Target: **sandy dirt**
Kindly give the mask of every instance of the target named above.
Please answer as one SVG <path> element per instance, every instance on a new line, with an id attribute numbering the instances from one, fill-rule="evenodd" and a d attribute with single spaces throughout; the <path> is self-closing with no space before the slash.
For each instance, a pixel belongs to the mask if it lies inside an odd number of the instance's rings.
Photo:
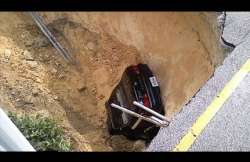
<path id="1" fill-rule="evenodd" d="M 106 124 L 106 113 L 104 103 L 109 97 L 113 89 L 119 81 L 121 75 L 124 69 L 129 65 L 138 63 L 140 60 L 138 51 L 133 47 L 127 46 L 121 43 L 109 35 L 96 33 L 89 30 L 85 27 L 81 25 L 65 19 L 58 19 L 49 24 L 48 27 L 56 37 L 72 55 L 75 61 L 75 64 L 67 64 L 37 27 L 27 13 L 10 13 L 2 12 L 0 16 L 0 106 L 8 110 L 15 111 L 19 113 L 42 114 L 54 118 L 64 129 L 66 133 L 72 140 L 75 151 L 125 151 L 140 150 L 144 147 L 141 141 L 134 142 L 126 140 L 124 137 L 118 136 L 110 137 L 107 131 Z M 70 42 L 67 40 L 75 40 Z"/>

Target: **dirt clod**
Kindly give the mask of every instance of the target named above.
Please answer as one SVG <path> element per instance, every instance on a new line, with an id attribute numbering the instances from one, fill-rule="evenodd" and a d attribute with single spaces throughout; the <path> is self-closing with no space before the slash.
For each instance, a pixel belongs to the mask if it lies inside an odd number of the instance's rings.
<path id="1" fill-rule="evenodd" d="M 88 42 L 87 44 L 87 48 L 90 50 L 92 50 L 92 51 L 96 49 L 96 45 L 92 42 Z"/>
<path id="2" fill-rule="evenodd" d="M 11 55 L 11 50 L 9 49 L 5 49 L 4 52 L 4 57 L 7 59 L 9 59 Z"/>
<path id="3" fill-rule="evenodd" d="M 30 52 L 26 50 L 23 52 L 23 58 L 28 61 L 34 61 L 34 59 Z"/>
<path id="4" fill-rule="evenodd" d="M 133 150 L 136 151 L 142 151 L 145 147 L 145 141 L 139 140 L 137 140 L 133 145 Z"/>

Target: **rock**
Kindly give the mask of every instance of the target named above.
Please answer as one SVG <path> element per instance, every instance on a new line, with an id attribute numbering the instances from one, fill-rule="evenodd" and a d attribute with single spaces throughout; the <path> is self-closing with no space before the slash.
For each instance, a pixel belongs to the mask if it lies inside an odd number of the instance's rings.
<path id="1" fill-rule="evenodd" d="M 87 88 L 85 85 L 83 85 L 77 88 L 80 93 L 82 93 L 86 92 Z"/>
<path id="2" fill-rule="evenodd" d="M 11 55 L 11 50 L 9 49 L 5 49 L 4 52 L 4 58 L 9 60 L 9 59 Z"/>
<path id="3" fill-rule="evenodd" d="M 59 74 L 58 78 L 61 79 L 65 79 L 67 77 L 63 74 Z"/>
<path id="4" fill-rule="evenodd" d="M 2 54 L 3 58 L 2 60 L 4 63 L 8 63 L 10 59 L 11 55 L 11 50 L 9 49 L 5 49 Z"/>
<path id="5" fill-rule="evenodd" d="M 101 100 L 105 98 L 106 97 L 102 94 L 97 97 Z"/>
<path id="6" fill-rule="evenodd" d="M 50 43 L 46 37 L 37 37 L 37 38 L 34 43 L 35 46 L 38 47 L 46 47 L 50 45 Z"/>
<path id="7" fill-rule="evenodd" d="M 21 107 L 25 104 L 24 103 L 21 99 L 16 99 L 15 102 L 15 106 L 17 107 Z"/>
<path id="8" fill-rule="evenodd" d="M 36 88 L 35 87 L 32 91 L 32 95 L 36 97 L 37 95 L 38 97 L 39 92 L 40 91 Z"/>
<path id="9" fill-rule="evenodd" d="M 18 98 L 14 101 L 19 102 L 22 100 Z"/>
<path id="10" fill-rule="evenodd" d="M 25 38 L 25 34 L 23 32 L 21 35 L 21 38 Z"/>
<path id="11" fill-rule="evenodd" d="M 15 96 L 16 94 L 13 90 L 11 93 L 12 96 Z"/>
<path id="12" fill-rule="evenodd" d="M 51 71 L 52 74 L 56 74 L 57 72 L 57 71 L 54 67 Z"/>
<path id="13" fill-rule="evenodd" d="M 54 96 L 54 100 L 59 100 L 58 96 Z"/>
<path id="14" fill-rule="evenodd" d="M 29 61 L 27 62 L 32 69 L 36 68 L 38 65 L 38 63 L 34 61 Z"/>
<path id="15" fill-rule="evenodd" d="M 36 82 L 38 83 L 42 83 L 42 80 L 40 78 L 36 78 Z"/>
<path id="16" fill-rule="evenodd" d="M 91 89 L 91 93 L 94 95 L 96 95 L 97 91 L 97 89 L 95 87 Z"/>
<path id="17" fill-rule="evenodd" d="M 89 50 L 94 51 L 96 50 L 96 46 L 94 42 L 88 42 L 87 45 L 86 45 Z"/>
<path id="18" fill-rule="evenodd" d="M 30 96 L 25 96 L 24 99 L 16 99 L 15 102 L 16 107 L 20 107 L 25 108 L 29 105 L 32 106 L 34 101 L 33 102 L 33 98 Z"/>
<path id="19" fill-rule="evenodd" d="M 33 96 L 31 95 L 26 95 L 28 96 L 24 96 L 24 101 L 23 99 L 24 104 L 33 104 L 34 100 Z"/>
<path id="20" fill-rule="evenodd" d="M 30 52 L 26 50 L 23 52 L 23 58 L 28 61 L 34 61 L 34 59 Z"/>
<path id="21" fill-rule="evenodd" d="M 145 150 L 145 145 L 146 147 L 145 142 L 146 141 L 141 140 L 137 140 L 133 145 L 133 150 L 136 151 L 143 151 L 144 148 Z"/>
<path id="22" fill-rule="evenodd" d="M 28 47 L 32 46 L 33 42 L 33 40 L 31 39 L 26 39 L 24 40 L 24 44 L 27 48 Z"/>
<path id="23" fill-rule="evenodd" d="M 118 56 L 113 56 L 113 61 L 118 62 L 120 60 Z"/>

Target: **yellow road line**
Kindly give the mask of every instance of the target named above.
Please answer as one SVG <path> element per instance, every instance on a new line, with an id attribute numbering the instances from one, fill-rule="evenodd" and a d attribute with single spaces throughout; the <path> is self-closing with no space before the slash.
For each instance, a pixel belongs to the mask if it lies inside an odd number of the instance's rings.
<path id="1" fill-rule="evenodd" d="M 212 102 L 207 108 L 203 114 L 198 118 L 191 128 L 187 133 L 180 141 L 180 143 L 176 145 L 173 151 L 187 151 L 192 145 L 196 139 L 204 129 L 209 122 L 214 116 L 224 103 L 231 95 L 232 93 L 238 85 L 243 79 L 250 71 L 250 59 L 247 60 L 247 61 L 241 68 L 225 86 L 218 96 L 214 98 Z"/>

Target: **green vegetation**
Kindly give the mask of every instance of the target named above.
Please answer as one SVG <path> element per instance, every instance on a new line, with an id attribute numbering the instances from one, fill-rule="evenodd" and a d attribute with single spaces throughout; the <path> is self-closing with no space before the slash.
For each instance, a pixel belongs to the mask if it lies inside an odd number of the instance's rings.
<path id="1" fill-rule="evenodd" d="M 14 123 L 27 139 L 36 150 L 37 151 L 70 151 L 72 150 L 72 146 L 70 141 L 64 134 L 64 130 L 63 132 L 62 128 L 58 127 L 55 121 L 49 118 L 40 116 L 39 115 L 33 116 L 29 116 L 25 115 L 21 116 L 18 116 L 14 113 L 9 112 L 9 116 Z"/>

